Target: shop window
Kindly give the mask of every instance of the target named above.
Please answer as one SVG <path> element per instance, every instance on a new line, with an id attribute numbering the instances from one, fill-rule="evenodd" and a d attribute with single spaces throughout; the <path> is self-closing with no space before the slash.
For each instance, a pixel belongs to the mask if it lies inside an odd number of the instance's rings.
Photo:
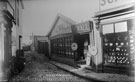
<path id="1" fill-rule="evenodd" d="M 129 21 L 120 22 L 107 25 L 103 25 L 103 35 L 104 33 L 103 40 L 103 44 L 104 44 L 103 46 L 104 50 L 103 48 L 104 58 L 104 63 L 108 65 L 108 64 L 111 65 L 111 64 L 116 65 L 134 65 L 135 61 L 135 55 L 134 57 L 135 51 L 135 33 L 133 20 L 127 20 Z M 111 31 L 112 30 L 114 31 Z"/>
<path id="2" fill-rule="evenodd" d="M 108 25 L 103 25 L 103 34 L 114 33 L 114 25 L 112 24 L 106 24 Z"/>
<path id="3" fill-rule="evenodd" d="M 70 58 L 73 58 L 73 51 L 71 49 L 71 44 L 73 41 L 73 37 L 71 36 L 67 37 L 65 37 L 54 39 L 51 40 L 51 45 L 52 53 L 57 54 L 55 55 L 59 55 Z"/>
<path id="4" fill-rule="evenodd" d="M 125 21 L 126 22 L 115 23 L 115 30 L 116 34 L 118 32 L 126 32 L 127 30 L 127 22 Z"/>

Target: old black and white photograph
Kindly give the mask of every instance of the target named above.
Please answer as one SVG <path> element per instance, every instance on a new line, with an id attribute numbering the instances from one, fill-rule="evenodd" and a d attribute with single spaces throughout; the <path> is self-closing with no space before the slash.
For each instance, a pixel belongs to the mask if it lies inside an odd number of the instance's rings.
<path id="1" fill-rule="evenodd" d="M 0 82 L 135 82 L 135 0 L 0 0 Z"/>

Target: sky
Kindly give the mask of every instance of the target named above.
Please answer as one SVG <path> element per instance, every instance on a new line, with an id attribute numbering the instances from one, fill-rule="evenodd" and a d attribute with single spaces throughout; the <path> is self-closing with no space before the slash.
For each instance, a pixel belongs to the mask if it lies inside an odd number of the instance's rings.
<path id="1" fill-rule="evenodd" d="M 59 13 L 79 23 L 85 21 L 90 20 L 99 9 L 99 4 L 98 0 L 24 0 L 24 7 L 22 15 L 23 15 L 22 19 L 23 31 L 23 36 L 26 41 L 32 34 L 33 32 L 33 35 L 43 35 L 43 36 L 47 35 L 47 34 L 51 28 L 51 27 L 53 24 L 58 13 Z"/>

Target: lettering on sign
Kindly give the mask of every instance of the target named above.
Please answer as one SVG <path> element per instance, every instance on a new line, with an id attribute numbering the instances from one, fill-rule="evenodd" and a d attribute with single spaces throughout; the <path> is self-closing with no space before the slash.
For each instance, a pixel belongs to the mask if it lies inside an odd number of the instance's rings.
<path id="1" fill-rule="evenodd" d="M 100 5 L 100 10 L 105 10 L 113 8 L 118 7 L 125 5 L 130 4 L 134 2 L 135 2 L 135 0 L 100 0 L 99 3 L 100 1 L 99 7 Z"/>
<path id="2" fill-rule="evenodd" d="M 90 31 L 90 26 L 88 20 L 87 22 L 81 23 L 77 25 L 76 26 L 78 32 Z"/>
<path id="3" fill-rule="evenodd" d="M 100 5 L 103 6 L 107 4 L 116 3 L 118 1 L 116 0 L 101 0 Z"/>

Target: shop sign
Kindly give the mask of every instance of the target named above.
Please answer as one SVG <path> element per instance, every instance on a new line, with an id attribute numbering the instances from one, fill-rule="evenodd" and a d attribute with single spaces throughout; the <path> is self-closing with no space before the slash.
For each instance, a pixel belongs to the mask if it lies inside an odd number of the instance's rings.
<path id="1" fill-rule="evenodd" d="M 77 43 L 73 43 L 71 44 L 71 48 L 73 51 L 77 50 L 78 47 Z"/>
<path id="2" fill-rule="evenodd" d="M 76 25 L 77 32 L 89 32 L 90 30 L 90 21 L 85 21 L 87 22 L 80 23 Z"/>
<path id="3" fill-rule="evenodd" d="M 135 2 L 135 0 L 99 0 L 99 3 L 100 11 L 109 9 L 118 7 L 129 4 Z"/>

